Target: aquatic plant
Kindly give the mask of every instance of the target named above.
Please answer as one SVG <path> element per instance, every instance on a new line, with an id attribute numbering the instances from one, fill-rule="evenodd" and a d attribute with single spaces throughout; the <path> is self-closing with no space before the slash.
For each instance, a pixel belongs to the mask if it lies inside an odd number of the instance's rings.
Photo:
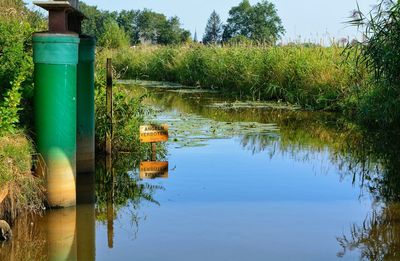
<path id="1" fill-rule="evenodd" d="M 144 150 L 139 141 L 139 127 L 144 121 L 144 116 L 148 110 L 141 104 L 145 96 L 141 95 L 137 96 L 120 86 L 113 86 L 113 117 L 112 122 L 113 130 L 113 149 L 116 151 L 135 152 L 139 153 Z M 106 100 L 106 76 L 104 64 L 97 64 L 95 76 L 95 121 L 96 127 L 95 131 L 96 147 L 99 151 L 104 150 L 106 133 L 109 127 L 107 115 Z M 115 79 L 119 79 L 119 74 L 114 70 Z"/>

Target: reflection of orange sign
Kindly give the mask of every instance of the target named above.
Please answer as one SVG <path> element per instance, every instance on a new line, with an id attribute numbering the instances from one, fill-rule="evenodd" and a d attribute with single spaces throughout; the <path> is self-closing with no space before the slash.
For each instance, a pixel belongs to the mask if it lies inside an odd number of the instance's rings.
<path id="1" fill-rule="evenodd" d="M 168 141 L 168 125 L 164 124 L 165 125 L 146 125 L 140 126 L 140 142 L 144 143 L 157 142 L 164 142 Z"/>
<path id="2" fill-rule="evenodd" d="M 168 162 L 141 162 L 140 167 L 140 178 L 143 179 L 167 178 L 168 178 Z"/>

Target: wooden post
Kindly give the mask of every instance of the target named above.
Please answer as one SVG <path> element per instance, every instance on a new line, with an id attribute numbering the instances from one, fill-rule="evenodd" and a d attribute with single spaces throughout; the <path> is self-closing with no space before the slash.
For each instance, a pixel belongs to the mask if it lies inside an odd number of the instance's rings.
<path id="1" fill-rule="evenodd" d="M 108 187 L 107 202 L 107 232 L 108 246 L 111 250 L 112 249 L 114 245 L 114 194 L 115 178 L 113 164 L 112 159 L 112 155 L 107 155 L 106 158 L 106 173 L 107 179 L 111 174 L 111 184 L 107 184 L 112 186 Z"/>
<path id="2" fill-rule="evenodd" d="M 152 156 L 151 160 L 154 161 L 156 161 L 156 144 L 157 143 L 153 142 L 151 144 L 151 152 Z"/>
<path id="3" fill-rule="evenodd" d="M 111 58 L 107 58 L 107 78 L 106 97 L 107 117 L 108 127 L 106 133 L 106 153 L 110 155 L 111 153 L 112 155 L 112 150 L 113 128 L 113 101 L 112 103 L 113 97 L 112 89 L 113 83 L 112 62 Z"/>

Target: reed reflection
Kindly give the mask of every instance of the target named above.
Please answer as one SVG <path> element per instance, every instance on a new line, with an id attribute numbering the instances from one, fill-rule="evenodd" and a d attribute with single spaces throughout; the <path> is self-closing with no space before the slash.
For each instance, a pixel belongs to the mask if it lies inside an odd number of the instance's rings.
<path id="1" fill-rule="evenodd" d="M 0 244 L 0 260 L 48 260 L 47 239 L 46 232 L 46 228 L 47 227 L 43 226 L 44 222 L 44 217 L 33 217 L 29 215 L 23 215 L 18 218 L 15 222 L 13 228 L 13 238 L 11 241 Z"/>
<path id="2" fill-rule="evenodd" d="M 400 159 L 398 156 L 398 151 L 400 147 L 400 135 L 396 132 L 378 132 L 368 133 L 364 132 L 362 136 L 364 138 L 355 143 L 349 143 L 349 149 L 352 154 L 342 158 L 343 162 L 348 166 L 348 173 L 353 176 L 353 180 L 359 180 L 360 185 L 369 195 L 373 197 L 375 204 L 373 211 L 367 216 L 362 224 L 353 224 L 350 229 L 350 235 L 345 234 L 337 238 L 342 249 L 337 256 L 344 256 L 349 253 L 356 250 L 360 252 L 360 260 L 399 260 L 400 252 Z"/>
<path id="3" fill-rule="evenodd" d="M 284 155 L 299 161 L 310 161 L 314 155 L 323 152 L 329 152 L 329 165 L 335 167 L 339 180 L 351 178 L 355 187 L 359 187 L 361 201 L 364 196 L 373 199 L 374 205 L 371 212 L 362 224 L 353 224 L 349 231 L 350 235 L 346 234 L 338 237 L 339 245 L 344 249 L 337 255 L 342 257 L 353 251 L 361 252 L 360 260 L 399 260 L 400 246 L 399 236 L 400 228 L 400 158 L 398 154 L 400 147 L 400 131 L 387 132 L 379 132 L 363 129 L 333 114 L 273 109 L 239 108 L 221 108 L 209 106 L 218 102 L 226 100 L 214 94 L 204 93 L 199 94 L 193 93 L 188 94 L 158 90 L 152 91 L 153 97 L 149 103 L 171 111 L 178 111 L 178 113 L 196 114 L 204 118 L 226 123 L 241 122 L 253 122 L 275 124 L 280 131 L 267 133 L 233 134 L 238 137 L 243 149 L 256 153 L 266 153 L 271 159 L 278 154 Z M 189 130 L 192 122 L 187 122 L 184 126 Z"/>
<path id="4" fill-rule="evenodd" d="M 343 235 L 337 239 L 342 249 L 338 254 L 340 258 L 351 252 L 356 250 L 360 252 L 360 260 L 398 260 L 400 251 L 400 204 L 394 204 L 392 205 L 384 206 L 382 209 L 373 211 L 371 215 L 368 216 L 362 224 L 353 224 L 350 229 L 350 236 Z"/>
<path id="5" fill-rule="evenodd" d="M 158 205 L 160 204 L 153 198 L 154 192 L 165 189 L 160 186 L 154 185 L 141 181 L 139 175 L 140 163 L 139 159 L 135 154 L 124 154 L 118 154 L 97 161 L 96 174 L 96 208 L 95 210 L 96 220 L 107 226 L 107 244 L 109 248 L 114 248 L 114 222 L 118 218 L 122 208 L 126 208 L 131 216 L 132 232 L 133 238 L 135 238 L 139 228 L 139 223 L 142 218 L 139 213 L 140 207 L 143 202 L 150 202 Z"/>

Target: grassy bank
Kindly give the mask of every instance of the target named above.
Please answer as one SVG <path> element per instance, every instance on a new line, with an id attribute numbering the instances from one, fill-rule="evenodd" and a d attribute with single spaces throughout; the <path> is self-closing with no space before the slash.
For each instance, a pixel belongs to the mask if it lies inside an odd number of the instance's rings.
<path id="1" fill-rule="evenodd" d="M 14 219 L 18 214 L 27 211 L 31 213 L 42 211 L 44 205 L 43 178 L 39 177 L 34 177 L 31 170 L 33 165 L 32 160 L 33 148 L 32 144 L 27 137 L 21 134 L 11 134 L 9 135 L 0 137 L 0 191 L 8 191 L 8 196 L 0 203 L 0 219 L 6 219 L 10 221 Z"/>
<path id="2" fill-rule="evenodd" d="M 240 99 L 267 100 L 279 100 L 299 105 L 306 109 L 338 111 L 350 105 L 351 97 L 359 86 L 365 85 L 365 81 L 368 77 L 367 73 L 357 68 L 352 60 L 346 60 L 342 54 L 344 48 L 334 47 L 308 47 L 300 46 L 266 47 L 232 46 L 226 47 L 194 45 L 171 47 L 140 47 L 128 49 L 104 50 L 99 58 L 103 64 L 106 57 L 113 57 L 117 70 L 124 72 L 123 77 L 127 79 L 134 79 L 168 81 L 193 86 L 215 89 L 236 97 Z"/>

